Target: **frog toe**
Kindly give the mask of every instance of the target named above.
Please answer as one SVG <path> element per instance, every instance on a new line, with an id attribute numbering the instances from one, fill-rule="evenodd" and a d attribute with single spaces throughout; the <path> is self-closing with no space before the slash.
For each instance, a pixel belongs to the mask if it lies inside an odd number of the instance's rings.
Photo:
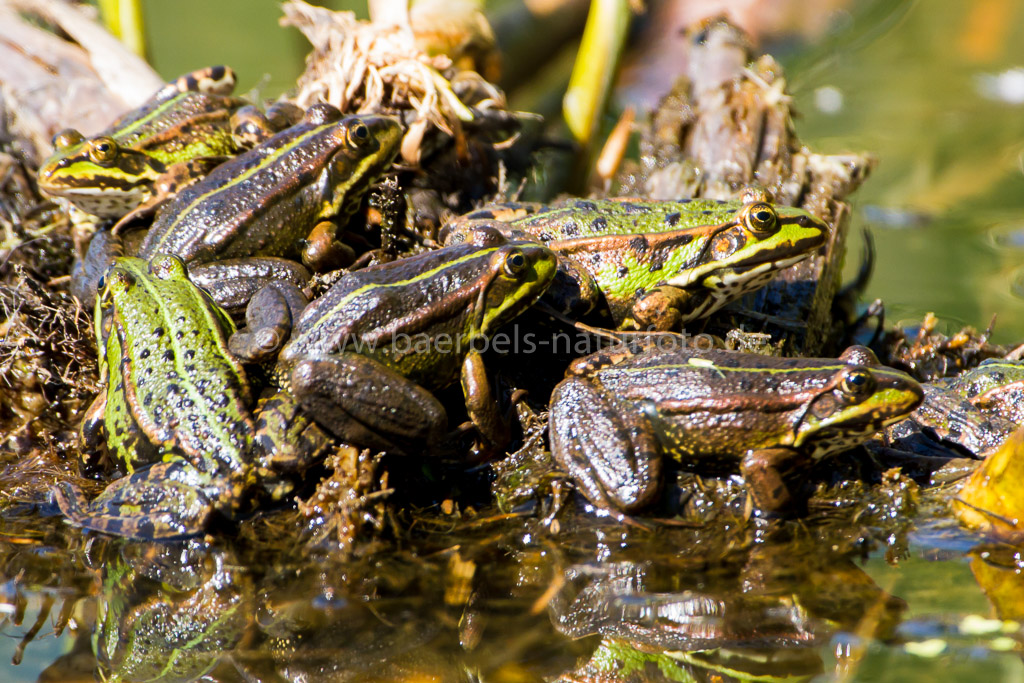
<path id="1" fill-rule="evenodd" d="M 247 362 L 261 362 L 275 356 L 291 333 L 293 321 L 299 317 L 308 300 L 299 288 L 292 283 L 282 282 L 271 282 L 256 293 L 247 305 L 246 314 L 247 327 L 232 334 L 229 340 L 229 348 L 235 356 Z"/>
<path id="2" fill-rule="evenodd" d="M 112 535 L 142 540 L 165 540 L 190 537 L 204 532 L 215 513 L 215 507 L 206 494 L 192 483 L 181 481 L 178 475 L 186 468 L 178 463 L 161 463 L 113 482 L 93 502 L 87 502 L 79 488 L 69 483 L 58 484 L 52 491 L 55 501 L 70 524 Z"/>

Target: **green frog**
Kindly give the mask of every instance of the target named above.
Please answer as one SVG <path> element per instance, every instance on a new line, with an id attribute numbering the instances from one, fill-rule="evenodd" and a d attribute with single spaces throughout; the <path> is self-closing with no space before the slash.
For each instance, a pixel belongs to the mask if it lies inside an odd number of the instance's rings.
<path id="1" fill-rule="evenodd" d="M 950 383 L 950 388 L 965 398 L 982 411 L 995 414 L 1018 425 L 1024 423 L 1024 362 L 999 359 L 989 359 L 960 375 Z"/>
<path id="2" fill-rule="evenodd" d="M 447 429 L 446 411 L 430 390 L 442 389 L 460 378 L 470 419 L 489 445 L 503 444 L 508 426 L 498 413 L 480 351 L 494 331 L 538 300 L 555 275 L 556 255 L 538 243 L 508 241 L 494 231 L 479 243 L 463 243 L 351 272 L 298 315 L 278 359 L 278 375 L 299 404 L 338 437 L 366 447 L 400 452 L 428 450 L 440 442 Z M 288 326 L 257 324 L 250 318 L 250 327 L 231 338 L 231 349 L 245 359 L 257 360 L 274 351 L 259 342 L 265 329 L 274 329 L 274 339 L 287 334 Z M 268 304 L 259 303 L 265 319 L 279 321 Z M 278 309 L 287 321 L 290 310 L 282 302 Z"/>
<path id="3" fill-rule="evenodd" d="M 235 74 L 229 67 L 217 66 L 192 72 L 169 83 L 138 108 L 124 115 L 95 137 L 86 138 L 76 130 L 66 129 L 54 137 L 55 153 L 41 165 L 38 175 L 40 189 L 49 195 L 66 199 L 83 212 L 103 218 L 120 218 L 151 199 L 158 184 L 179 186 L 196 179 L 241 150 L 234 129 L 242 124 L 232 118 L 249 103 L 230 94 L 235 85 Z M 245 124 L 247 132 L 253 125 L 251 117 Z"/>
<path id="4" fill-rule="evenodd" d="M 894 425 L 887 430 L 886 437 L 900 448 L 928 454 L 939 443 L 939 447 L 952 445 L 978 458 L 983 458 L 999 449 L 1007 438 L 1024 420 L 1024 363 L 1003 359 L 987 359 L 977 366 L 963 372 L 954 379 L 943 379 L 926 383 L 923 403 L 908 419 Z"/>
<path id="5" fill-rule="evenodd" d="M 323 242 L 335 243 L 333 232 L 321 231 L 322 239 L 301 247 L 318 222 L 334 220 L 342 225 L 357 208 L 369 185 L 389 167 L 399 148 L 403 128 L 396 119 L 386 116 L 344 116 L 331 105 L 316 105 L 307 111 L 302 121 L 216 168 L 201 181 L 189 186 L 161 207 L 153 224 L 137 248 L 136 255 L 147 260 L 157 253 L 174 254 L 188 263 L 192 280 L 209 291 L 219 304 L 233 310 L 244 307 L 253 294 L 269 282 L 282 280 L 302 285 L 308 278 L 308 271 L 291 258 L 302 255 L 313 268 L 324 265 L 316 257 L 330 251 Z M 125 223 L 108 233 L 98 234 L 92 241 L 74 291 L 79 298 L 88 297 L 92 283 L 125 248 L 120 237 L 130 229 Z"/>
<path id="6" fill-rule="evenodd" d="M 259 427 L 252 411 L 253 393 L 241 363 L 228 351 L 227 338 L 236 329 L 229 316 L 189 279 L 185 265 L 175 256 L 159 254 L 148 262 L 131 256 L 118 259 L 104 278 L 102 294 L 96 305 L 97 344 L 101 349 L 101 375 L 107 386 L 88 411 L 81 430 L 87 447 L 96 447 L 104 436 L 109 454 L 127 474 L 113 482 L 90 504 L 72 484 L 64 483 L 55 488 L 56 502 L 71 523 L 91 529 L 139 539 L 166 539 L 193 535 L 207 529 L 216 517 L 235 518 L 266 493 L 278 498 L 287 492 L 286 471 L 298 472 L 325 450 L 331 439 L 292 407 L 275 398 L 261 400 Z"/>
<path id="7" fill-rule="evenodd" d="M 559 254 L 559 273 L 546 299 L 565 313 L 579 317 L 597 311 L 619 329 L 669 330 L 708 315 L 741 296 L 765 285 L 777 271 L 801 261 L 826 241 L 828 226 L 804 210 L 770 205 L 764 192 L 750 191 L 745 202 L 696 199 L 669 202 L 628 199 L 571 199 L 551 207 L 532 204 L 504 204 L 486 207 L 449 222 L 442 236 L 447 243 L 465 240 L 480 226 L 496 228 L 519 239 L 537 239 Z"/>
<path id="8" fill-rule="evenodd" d="M 797 502 L 789 487 L 794 473 L 833 453 L 854 447 L 871 437 L 877 430 L 906 416 L 922 402 L 923 392 L 919 384 L 904 373 L 879 365 L 873 353 L 863 347 L 851 347 L 838 359 L 770 357 L 721 351 L 698 351 L 682 348 L 639 353 L 599 353 L 576 360 L 551 396 L 550 439 L 553 456 L 571 474 L 585 497 L 600 507 L 632 512 L 652 502 L 659 488 L 663 457 L 668 456 L 697 471 L 741 471 L 757 507 L 766 512 L 785 512 Z"/>

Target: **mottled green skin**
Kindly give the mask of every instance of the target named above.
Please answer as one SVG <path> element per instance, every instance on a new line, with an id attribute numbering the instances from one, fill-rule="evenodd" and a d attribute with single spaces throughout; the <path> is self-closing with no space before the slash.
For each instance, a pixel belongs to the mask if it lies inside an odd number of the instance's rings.
<path id="1" fill-rule="evenodd" d="M 189 280 L 184 267 L 179 260 L 161 255 L 150 264 L 138 258 L 121 258 L 107 274 L 103 295 L 98 302 L 97 321 L 102 319 L 104 305 L 112 310 L 111 329 L 106 341 L 105 367 L 109 375 L 105 418 L 108 447 L 131 472 L 136 456 L 133 440 L 122 440 L 133 424 L 163 453 L 181 451 L 196 465 L 208 470 L 206 447 L 213 442 L 219 443 L 216 456 L 221 462 L 218 468 L 228 472 L 242 468 L 251 448 L 251 436 L 254 430 L 247 406 L 252 402 L 250 387 L 240 363 L 228 352 L 226 339 L 235 329 L 231 319 Z"/>
<path id="2" fill-rule="evenodd" d="M 553 455 L 575 478 L 585 496 L 598 505 L 632 511 L 650 502 L 657 491 L 661 457 L 671 457 L 698 471 L 736 471 L 770 475 L 783 460 L 791 471 L 863 442 L 881 428 L 906 416 L 922 402 L 923 390 L 913 379 L 901 372 L 877 365 L 872 353 L 853 346 L 841 359 L 779 358 L 721 351 L 665 350 L 620 358 L 598 353 L 575 362 L 552 396 L 550 429 Z"/>
<path id="3" fill-rule="evenodd" d="M 1024 363 L 1004 360 L 992 359 L 983 362 L 977 367 L 963 373 L 951 383 L 950 387 L 979 408 L 987 412 L 992 412 L 1019 425 L 1024 423 Z"/>
<path id="4" fill-rule="evenodd" d="M 979 458 L 983 458 L 997 450 L 1014 430 L 1024 422 L 1024 363 L 999 359 L 990 359 L 950 380 L 930 382 L 925 386 L 925 401 L 907 420 L 893 426 L 887 433 L 890 439 L 913 448 L 928 448 L 933 440 L 956 444 Z"/>
<path id="5" fill-rule="evenodd" d="M 304 310 L 278 360 L 279 373 L 300 404 L 338 436 L 362 445 L 403 451 L 437 442 L 446 426 L 445 410 L 428 390 L 443 388 L 461 377 L 471 418 L 481 431 L 500 441 L 494 419 L 494 404 L 476 345 L 537 300 L 552 280 L 556 267 L 555 253 L 536 243 L 506 243 L 498 236 L 501 243 L 487 246 L 460 244 L 352 272 Z"/>
<path id="6" fill-rule="evenodd" d="M 552 288 L 552 292 L 568 292 L 562 298 L 602 298 L 617 328 L 640 327 L 643 322 L 634 309 L 637 302 L 658 287 L 682 289 L 682 300 L 672 304 L 680 309 L 679 323 L 706 316 L 732 300 L 767 283 L 776 271 L 805 257 L 824 243 L 828 227 L 806 211 L 789 207 L 775 207 L 763 202 L 723 202 L 704 198 L 674 202 L 621 199 L 572 200 L 550 207 L 532 204 L 506 204 L 483 208 L 452 221 L 447 228 L 447 242 L 469 239 L 474 228 L 491 225 L 516 238 L 532 237 L 546 244 L 561 256 L 560 275 L 574 283 Z M 754 207 L 765 208 L 776 217 L 769 230 L 751 230 L 749 216 Z M 559 302 L 567 311 L 587 309 L 572 300 Z"/>
<path id="7" fill-rule="evenodd" d="M 107 391 L 99 397 L 87 420 L 102 420 L 108 451 L 129 475 L 112 483 L 97 499 L 87 504 L 78 490 L 67 483 L 56 490 L 57 502 L 70 521 L 83 527 L 135 538 L 176 538 L 202 532 L 216 515 L 232 518 L 257 495 L 252 487 L 268 474 L 256 445 L 257 430 L 249 407 L 253 398 L 244 370 L 227 348 L 227 336 L 235 330 L 232 320 L 201 289 L 192 284 L 180 259 L 160 254 L 149 261 L 128 257 L 118 259 L 107 275 L 96 313 L 98 344 L 102 350 L 101 369 L 107 380 Z M 84 424 L 83 434 L 99 431 L 95 425 Z M 268 434 L 262 443 L 272 446 L 276 435 Z M 110 329 L 103 331 L 105 315 Z"/>
<path id="8" fill-rule="evenodd" d="M 239 565 L 236 558 L 219 549 L 205 549 L 200 544 L 125 544 L 119 554 L 107 549 L 101 558 L 102 587 L 96 599 L 97 611 L 92 640 L 101 679 L 109 682 L 201 681 L 242 638 L 253 614 L 251 579 Z"/>
<path id="9" fill-rule="evenodd" d="M 1004 416 L 1004 408 L 1013 409 L 1013 401 L 1005 404 L 1001 401 L 990 402 L 977 400 L 987 394 L 975 394 L 973 402 L 944 382 L 930 382 L 924 385 L 924 401 L 907 419 L 895 424 L 886 430 L 887 439 L 903 449 L 928 454 L 934 441 L 956 444 L 981 459 L 999 449 L 1009 435 L 1017 429 L 1018 422 Z M 1001 387 L 994 387 L 992 397 L 998 397 Z"/>
<path id="10" fill-rule="evenodd" d="M 661 652 L 653 653 L 640 650 L 627 641 L 610 638 L 603 638 L 589 660 L 575 673 L 595 677 L 601 676 L 598 680 L 619 683 L 640 683 L 651 680 L 656 674 L 662 680 L 683 683 L 691 683 L 695 680 L 693 672 L 684 664 Z"/>
<path id="11" fill-rule="evenodd" d="M 233 137 L 231 119 L 234 112 L 247 104 L 243 99 L 227 96 L 234 84 L 234 73 L 222 66 L 208 69 L 223 86 L 205 90 L 206 84 L 195 79 L 193 73 L 165 87 L 141 106 L 123 116 L 102 132 L 92 138 L 58 148 L 41 166 L 38 175 L 40 188 L 49 195 L 67 199 L 84 212 L 106 218 L 121 217 L 152 196 L 154 184 L 174 165 L 202 158 L 231 156 L 240 150 Z M 93 142 L 106 137 L 117 147 L 111 159 L 100 163 L 90 158 L 89 150 Z"/>
<path id="12" fill-rule="evenodd" d="M 771 653 L 757 647 L 726 649 L 723 663 L 715 661 L 716 650 L 701 651 L 682 648 L 670 650 L 648 648 L 624 639 L 604 637 L 589 659 L 573 672 L 574 680 L 607 683 L 647 683 L 651 681 L 690 683 L 697 681 L 745 681 L 763 683 L 797 683 L 810 680 L 820 672 L 820 660 L 813 657 L 808 658 L 813 665 L 810 672 L 794 671 L 795 662 L 788 659 L 774 665 L 781 672 L 777 674 L 766 673 L 762 670 L 771 666 Z M 754 672 L 745 671 L 742 667 L 746 663 Z M 749 655 L 751 662 L 745 662 L 743 655 Z"/>

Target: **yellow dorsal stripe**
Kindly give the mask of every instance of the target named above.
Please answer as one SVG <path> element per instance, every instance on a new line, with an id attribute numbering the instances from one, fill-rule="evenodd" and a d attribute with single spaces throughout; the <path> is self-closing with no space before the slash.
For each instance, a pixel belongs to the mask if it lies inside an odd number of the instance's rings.
<path id="1" fill-rule="evenodd" d="M 189 349 L 167 328 L 168 342 L 174 350 L 175 368 L 179 376 L 186 380 L 179 384 L 196 406 L 208 407 L 211 403 L 198 389 L 185 369 L 184 353 Z M 158 305 L 162 319 L 170 319 L 163 297 L 153 282 L 160 279 L 148 272 L 148 263 L 143 261 L 147 265 L 143 266 L 133 263 L 125 269 L 135 272 L 136 283 L 141 284 Z M 208 420 L 208 427 L 215 435 L 216 443 L 223 444 L 234 443 L 233 427 L 218 420 Z M 227 351 L 226 346 L 222 343 L 217 343 L 217 349 L 222 358 L 232 370 L 235 375 L 235 380 L 245 383 L 244 373 L 239 377 L 240 365 Z M 200 301 L 203 311 L 202 315 L 210 325 L 215 324 L 210 318 L 209 305 Z M 216 460 L 223 462 L 223 448 L 213 455 Z M 190 295 L 193 299 L 193 306 L 199 291 L 189 291 Z M 191 289 L 197 287 L 186 279 L 184 283 Z M 211 335 L 218 336 L 215 331 L 211 330 Z M 235 395 L 234 399 L 238 401 L 239 397 Z"/>
<path id="2" fill-rule="evenodd" d="M 116 132 L 117 136 L 126 136 L 145 124 L 162 115 L 178 103 L 187 93 L 183 92 L 175 96 L 164 102 L 150 113 Z"/>
<path id="3" fill-rule="evenodd" d="M 726 373 L 731 372 L 754 372 L 774 374 L 780 374 L 802 372 L 813 372 L 826 370 L 834 372 L 854 367 L 865 367 L 873 374 L 883 375 L 900 379 L 907 379 L 906 374 L 899 371 L 877 366 L 861 366 L 845 364 L 840 362 L 834 365 L 821 365 L 813 367 L 774 368 L 762 367 L 731 367 L 716 365 L 711 361 L 698 357 L 691 359 L 698 362 L 677 363 L 639 367 L 626 367 L 611 365 L 607 369 L 618 369 L 624 372 L 634 373 L 655 370 L 670 370 L 682 368 L 688 368 Z"/>

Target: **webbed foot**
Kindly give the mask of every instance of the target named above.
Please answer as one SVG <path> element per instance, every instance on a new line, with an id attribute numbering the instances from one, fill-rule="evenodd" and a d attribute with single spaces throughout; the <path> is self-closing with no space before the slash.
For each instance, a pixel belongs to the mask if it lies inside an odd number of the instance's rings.
<path id="1" fill-rule="evenodd" d="M 71 524 L 99 532 L 140 540 L 160 540 L 190 537 L 203 532 L 216 512 L 216 506 L 206 490 L 212 487 L 208 478 L 183 460 L 169 463 L 159 463 L 112 482 L 94 501 L 88 502 L 78 487 L 68 482 L 53 486 L 52 493 L 56 503 Z"/>

